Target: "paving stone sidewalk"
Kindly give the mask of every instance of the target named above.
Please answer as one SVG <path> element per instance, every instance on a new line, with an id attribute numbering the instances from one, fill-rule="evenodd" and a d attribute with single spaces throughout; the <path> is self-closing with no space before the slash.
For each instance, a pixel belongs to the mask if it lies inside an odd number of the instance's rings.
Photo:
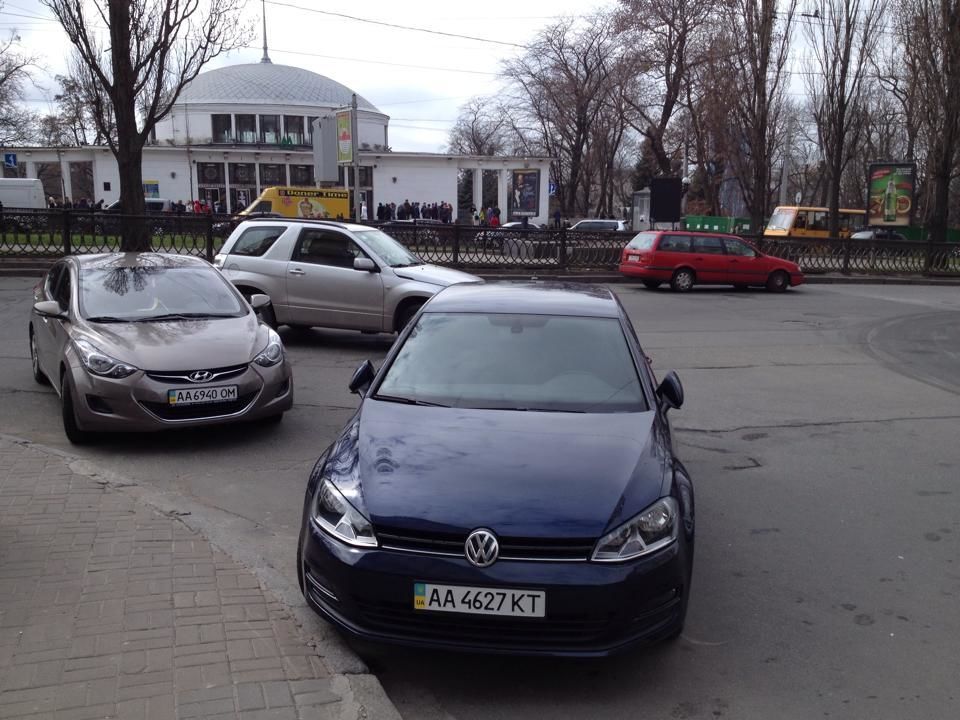
<path id="1" fill-rule="evenodd" d="M 64 457 L 0 438 L 0 717 L 26 720 L 108 718 L 132 719 L 240 718 L 244 720 L 294 720 L 375 717 L 352 696 L 346 676 L 331 674 L 323 659 L 303 639 L 291 616 L 259 586 L 257 578 L 184 524 L 91 477 L 73 473 Z"/>

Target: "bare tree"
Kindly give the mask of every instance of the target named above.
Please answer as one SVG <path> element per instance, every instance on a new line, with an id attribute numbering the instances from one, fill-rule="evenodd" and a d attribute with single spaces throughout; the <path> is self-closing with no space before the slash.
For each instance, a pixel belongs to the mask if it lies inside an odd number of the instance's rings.
<path id="1" fill-rule="evenodd" d="M 156 124 L 170 112 L 184 86 L 194 79 L 210 60 L 247 42 L 251 30 L 239 20 L 246 0 L 128 0 L 41 0 L 57 18 L 77 52 L 85 74 L 77 79 L 97 89 L 91 93 L 91 99 L 104 105 L 93 109 L 95 118 L 106 119 L 108 103 L 116 124 L 115 137 L 105 133 L 108 144 L 118 163 L 121 205 L 127 213 L 143 215 L 145 208 L 142 180 L 142 152 Z M 149 250 L 150 240 L 145 223 L 126 224 L 121 246 L 123 250 Z M 99 40 L 98 23 L 105 24 L 109 31 L 109 47 L 104 48 Z"/>
<path id="2" fill-rule="evenodd" d="M 495 155 L 504 153 L 506 148 L 505 131 L 507 120 L 490 98 L 474 97 L 460 108 L 458 118 L 451 131 L 448 147 L 449 152 L 470 155 Z"/>
<path id="3" fill-rule="evenodd" d="M 30 112 L 24 109 L 21 104 L 24 98 L 23 92 L 25 84 L 30 80 L 30 70 L 37 59 L 21 51 L 19 45 L 20 37 L 13 30 L 6 39 L 0 39 L 0 145 L 10 145 L 21 144 L 30 140 L 33 124 Z M 4 5 L 0 1 L 0 11 Z"/>
<path id="4" fill-rule="evenodd" d="M 827 203 L 829 210 L 828 232 L 833 238 L 839 235 L 839 214 L 842 180 L 845 169 L 853 158 L 855 148 L 863 128 L 861 111 L 866 78 L 881 27 L 880 22 L 886 8 L 886 0 L 814 0 L 812 16 L 804 29 L 812 55 L 805 81 L 817 125 L 819 144 L 822 149 L 827 180 Z"/>

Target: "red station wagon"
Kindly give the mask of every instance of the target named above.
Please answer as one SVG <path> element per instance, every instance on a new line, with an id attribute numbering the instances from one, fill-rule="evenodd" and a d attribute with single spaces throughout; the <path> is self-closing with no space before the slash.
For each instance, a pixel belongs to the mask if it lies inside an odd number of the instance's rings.
<path id="1" fill-rule="evenodd" d="M 655 289 L 667 281 L 674 291 L 687 292 L 696 284 L 728 284 L 738 287 L 763 286 L 772 291 L 782 291 L 804 282 L 804 276 L 796 263 L 765 255 L 741 238 L 729 235 L 675 231 L 648 231 L 637 234 L 624 249 L 619 267 L 621 274 L 641 279 L 646 288 Z"/>

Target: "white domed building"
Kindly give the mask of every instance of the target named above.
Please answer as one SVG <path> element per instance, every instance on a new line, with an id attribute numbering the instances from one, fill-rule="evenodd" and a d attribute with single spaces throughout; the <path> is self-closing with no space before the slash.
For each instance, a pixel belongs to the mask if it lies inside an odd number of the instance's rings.
<path id="1" fill-rule="evenodd" d="M 338 181 L 317 183 L 313 147 L 313 121 L 350 105 L 355 92 L 341 83 L 305 69 L 272 63 L 265 50 L 261 62 L 228 66 L 204 71 L 183 89 L 171 113 L 156 126 L 151 143 L 144 149 L 142 170 L 145 196 L 172 201 L 198 199 L 232 214 L 246 208 L 266 187 L 285 186 L 345 185 L 343 167 Z M 530 219 L 535 222 L 547 222 L 549 158 L 496 158 L 392 151 L 389 140 L 389 117 L 357 93 L 358 112 L 357 129 L 360 165 L 359 179 L 363 202 L 372 209 L 379 203 L 446 202 L 457 208 L 457 184 L 462 170 L 474 170 L 474 205 L 481 206 L 479 176 L 484 172 L 497 172 L 499 181 L 498 206 L 508 208 L 507 188 L 513 168 L 539 176 L 537 212 Z M 119 198 L 119 178 L 116 162 L 106 147 L 85 146 L 74 148 L 13 148 L 20 165 L 4 174 L 42 178 L 46 194 L 58 198 L 102 200 L 107 204 Z"/>

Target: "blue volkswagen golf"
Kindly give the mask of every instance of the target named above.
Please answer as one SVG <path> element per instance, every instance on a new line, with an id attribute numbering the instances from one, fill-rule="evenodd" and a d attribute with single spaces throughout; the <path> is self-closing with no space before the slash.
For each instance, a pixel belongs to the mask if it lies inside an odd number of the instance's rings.
<path id="1" fill-rule="evenodd" d="M 689 594 L 694 543 L 694 492 L 690 477 L 674 453 L 667 411 L 683 404 L 682 386 L 672 371 L 658 385 L 620 301 L 608 289 L 535 284 L 462 284 L 443 289 L 426 304 L 395 343 L 379 372 L 367 361 L 356 371 L 349 388 L 363 397 L 359 408 L 336 441 L 319 459 L 308 481 L 298 553 L 299 582 L 309 606 L 348 634 L 376 641 L 485 652 L 592 656 L 609 654 L 637 643 L 676 637 L 683 628 Z"/>

